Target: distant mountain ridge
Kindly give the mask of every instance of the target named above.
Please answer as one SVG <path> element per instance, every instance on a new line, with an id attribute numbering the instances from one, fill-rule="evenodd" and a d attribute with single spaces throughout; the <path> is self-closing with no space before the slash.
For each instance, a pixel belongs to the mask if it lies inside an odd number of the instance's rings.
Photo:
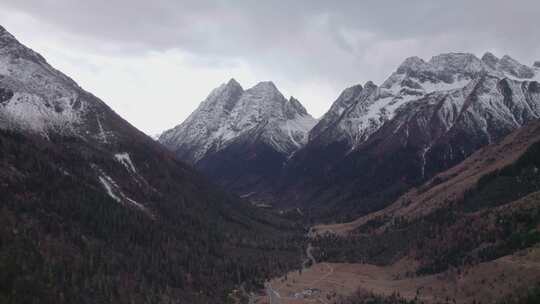
<path id="1" fill-rule="evenodd" d="M 471 54 L 461 53 L 449 53 L 435 56 L 427 62 L 417 57 L 408 57 L 380 87 L 371 82 L 346 89 L 310 133 L 308 143 L 293 156 L 286 169 L 289 178 L 278 194 L 281 200 L 330 206 L 339 214 L 344 209 L 365 213 L 379 208 L 401 192 L 460 162 L 479 148 L 496 141 L 530 121 L 540 118 L 540 69 L 534 66 L 528 67 L 507 56 L 500 59 L 487 52 L 481 59 Z"/>
<path id="2" fill-rule="evenodd" d="M 338 212 L 360 208 L 364 212 L 378 208 L 391 197 L 460 162 L 479 148 L 493 142 L 530 121 L 540 118 L 540 97 L 539 93 L 540 65 L 525 66 L 507 55 L 499 58 L 488 52 L 480 58 L 468 53 L 448 53 L 435 56 L 428 61 L 415 57 L 409 57 L 379 86 L 370 81 L 345 89 L 320 120 L 316 121 L 306 114 L 304 108 L 298 103 L 291 117 L 303 118 L 302 128 L 293 128 L 295 136 L 289 136 L 283 122 L 288 120 L 281 110 L 287 102 L 270 83 L 262 83 L 244 92 L 240 85 L 232 80 L 214 91 L 183 124 L 162 134 L 160 141 L 175 152 L 181 158 L 192 162 L 219 183 L 240 194 L 249 193 L 261 194 L 274 203 L 289 206 L 294 205 L 331 208 Z M 275 100 L 280 105 L 272 109 L 263 107 L 264 102 L 246 102 L 250 100 Z M 261 115 L 254 109 L 263 109 L 266 115 Z M 254 98 L 261 95 L 273 98 Z M 265 161 L 252 162 L 253 158 Z M 262 127 L 267 120 L 269 126 Z"/>
<path id="3" fill-rule="evenodd" d="M 261 132 L 261 140 L 274 148 L 278 152 L 288 155 L 307 142 L 307 134 L 316 121 L 307 112 L 300 102 L 293 97 L 287 101 L 272 82 L 261 82 L 245 91 L 235 79 L 231 79 L 230 81 L 213 90 L 210 94 L 190 116 L 180 125 L 163 133 L 159 138 L 160 142 L 178 153 L 181 159 L 194 163 L 204 158 L 207 154 L 217 152 L 244 134 L 257 129 Z"/>
<path id="4" fill-rule="evenodd" d="M 194 164 L 217 181 L 229 188 L 233 187 L 241 193 L 252 192 L 251 188 L 257 186 L 261 181 L 276 178 L 287 159 L 307 142 L 309 131 L 317 121 L 306 110 L 298 100 L 293 97 L 287 100 L 272 82 L 261 82 L 245 91 L 236 80 L 232 79 L 214 90 L 182 124 L 165 132 L 159 137 L 159 141 L 174 152 L 180 159 Z"/>
<path id="5" fill-rule="evenodd" d="M 465 88 L 471 81 L 480 77 L 488 77 L 498 79 L 507 79 L 517 81 L 540 81 L 540 73 L 538 68 L 530 67 L 521 64 L 507 55 L 500 59 L 488 52 L 480 59 L 471 54 L 461 53 L 449 53 L 436 56 L 427 62 L 417 57 L 407 58 L 389 78 L 379 87 L 371 82 L 366 83 L 364 87 L 358 85 L 344 91 L 314 129 L 310 133 L 310 141 L 319 136 L 327 129 L 332 126 L 340 130 L 340 134 L 348 135 L 345 138 L 351 146 L 356 146 L 369 138 L 381 125 L 395 117 L 399 108 L 412 101 L 419 100 L 430 94 L 436 93 L 449 92 Z"/>

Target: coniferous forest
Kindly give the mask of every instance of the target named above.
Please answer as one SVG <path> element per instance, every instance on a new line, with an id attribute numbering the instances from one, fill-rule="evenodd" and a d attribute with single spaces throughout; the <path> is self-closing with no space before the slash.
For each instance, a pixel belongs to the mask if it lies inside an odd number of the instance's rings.
<path id="1" fill-rule="evenodd" d="M 104 194 L 92 179 L 93 173 L 87 168 L 80 168 L 80 157 L 87 157 L 104 168 L 118 165 L 101 157 L 100 153 L 89 146 L 86 156 L 79 154 L 80 149 L 69 150 L 70 145 L 85 145 L 74 138 L 57 138 L 51 141 L 1 130 L 0 139 L 0 183 L 1 201 L 0 216 L 2 224 L 0 230 L 0 303 L 200 303 L 227 302 L 229 293 L 242 286 L 249 289 L 261 287 L 264 280 L 299 266 L 303 241 L 303 230 L 294 223 L 279 219 L 236 201 L 225 194 L 210 188 L 201 189 L 206 195 L 204 200 L 182 189 L 182 196 L 172 196 L 155 207 L 152 216 L 133 208 L 127 208 Z M 172 181 L 164 178 L 159 189 L 174 188 Z M 67 148 L 59 148 L 59 141 Z M 190 205 L 196 201 L 200 205 Z"/>

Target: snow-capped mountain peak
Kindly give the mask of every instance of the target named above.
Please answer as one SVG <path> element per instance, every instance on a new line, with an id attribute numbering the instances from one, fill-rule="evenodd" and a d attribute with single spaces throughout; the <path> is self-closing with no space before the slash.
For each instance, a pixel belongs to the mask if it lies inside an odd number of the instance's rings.
<path id="1" fill-rule="evenodd" d="M 490 52 L 486 52 L 482 57 L 481 60 L 486 64 L 493 69 L 496 69 L 496 67 L 500 59 Z"/>
<path id="2" fill-rule="evenodd" d="M 435 56 L 430 59 L 429 63 L 435 70 L 440 71 L 445 71 L 447 72 L 472 74 L 481 72 L 485 70 L 485 66 L 482 61 L 472 54 L 468 53 L 446 53 Z"/>
<path id="3" fill-rule="evenodd" d="M 397 72 L 399 74 L 404 74 L 408 72 L 414 71 L 425 70 L 429 69 L 429 65 L 422 59 L 416 56 L 412 56 L 405 59 L 403 63 L 398 67 Z"/>
<path id="4" fill-rule="evenodd" d="M 101 100 L 83 89 L 73 80 L 48 64 L 45 58 L 22 44 L 12 35 L 3 28 L 0 28 L 0 128 L 32 133 L 48 138 L 52 135 L 63 135 L 76 137 L 99 144 L 113 144 L 125 137 L 131 136 L 134 131 L 129 128 L 116 128 L 122 119 Z"/>
<path id="5" fill-rule="evenodd" d="M 297 99 L 292 96 L 291 96 L 287 102 L 285 106 L 285 115 L 287 119 L 294 119 L 297 115 L 304 116 L 308 115 L 307 111 L 303 106 Z"/>
<path id="6" fill-rule="evenodd" d="M 363 88 L 366 90 L 374 90 L 378 87 L 374 82 L 370 80 L 371 81 L 367 81 L 364 85 Z"/>
<path id="7" fill-rule="evenodd" d="M 42 56 L 18 42 L 16 38 L 1 26 L 0 27 L 0 54 L 5 56 L 9 54 L 13 56 L 16 56 L 37 62 L 41 63 L 45 63 L 46 61 Z"/>
<path id="8" fill-rule="evenodd" d="M 319 121 L 312 129 L 309 133 L 309 142 L 320 141 L 326 138 L 325 142 L 338 139 L 339 138 L 333 135 L 326 135 L 327 131 L 332 129 L 333 127 L 347 111 L 349 109 L 353 106 L 363 89 L 362 85 L 358 84 L 347 88 L 342 92 L 334 102 L 331 107 L 323 116 Z"/>
<path id="9" fill-rule="evenodd" d="M 250 90 L 257 91 L 268 95 L 281 94 L 274 83 L 271 81 L 261 81 L 251 88 Z"/>
<path id="10" fill-rule="evenodd" d="M 287 100 L 272 81 L 260 82 L 251 88 L 243 90 L 240 84 L 233 79 L 222 85 L 213 91 L 189 117 L 180 125 L 163 133 L 159 140 L 168 147 L 177 152 L 182 159 L 195 163 L 209 153 L 216 152 L 246 136 L 251 139 L 258 138 L 273 147 L 281 153 L 288 154 L 292 153 L 306 142 L 308 132 L 316 122 L 307 112 L 297 99 L 292 98 Z M 251 134 L 257 131 L 257 136 Z"/>
<path id="11" fill-rule="evenodd" d="M 487 52 L 482 58 L 482 61 L 490 68 L 492 73 L 502 75 L 510 78 L 529 79 L 533 78 L 535 76 L 535 72 L 533 68 L 522 64 L 508 55 L 505 55 L 500 59 L 491 53 Z"/>
<path id="12" fill-rule="evenodd" d="M 505 73 L 518 78 L 525 79 L 529 79 L 535 77 L 535 72 L 532 68 L 522 64 L 508 55 L 504 55 L 498 63 L 498 69 Z"/>
<path id="13" fill-rule="evenodd" d="M 352 149 L 366 140 L 386 122 L 390 120 L 410 103 L 425 100 L 432 94 L 448 94 L 462 90 L 466 90 L 469 85 L 483 76 L 501 80 L 506 78 L 516 81 L 531 81 L 540 79 L 540 69 L 526 66 L 507 55 L 499 59 L 494 55 L 488 52 L 480 59 L 470 53 L 449 53 L 437 55 L 426 61 L 416 56 L 407 58 L 389 78 L 378 88 L 374 84 L 369 82 L 364 85 L 363 90 L 347 88 L 312 130 L 310 136 L 310 141 L 316 141 L 320 144 L 345 139 Z M 332 128 L 334 132 L 327 132 L 327 128 Z M 329 135 L 320 137 L 324 131 Z M 321 137 L 328 139 L 320 141 Z"/>
<path id="14" fill-rule="evenodd" d="M 103 106 L 99 100 L 84 91 L 70 78 L 50 66 L 42 56 L 18 42 L 16 38 L 3 28 L 0 28 L 0 89 L 3 93 L 0 105 L 0 128 L 21 130 L 35 133 L 48 137 L 51 132 L 78 136 L 88 138 L 93 136 L 96 140 L 99 132 L 96 120 L 89 124 L 84 124 L 90 117 L 91 109 Z"/>

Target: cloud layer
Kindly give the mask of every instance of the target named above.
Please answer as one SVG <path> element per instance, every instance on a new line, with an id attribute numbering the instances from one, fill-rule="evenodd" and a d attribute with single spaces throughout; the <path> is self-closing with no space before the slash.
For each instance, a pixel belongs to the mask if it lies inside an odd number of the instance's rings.
<path id="1" fill-rule="evenodd" d="M 480 55 L 487 50 L 499 55 L 509 54 L 527 65 L 540 58 L 540 41 L 538 37 L 540 2 L 536 0 L 506 1 L 493 0 L 457 1 L 412 0 L 406 1 L 342 1 L 336 2 L 312 0 L 282 1 L 229 1 L 119 0 L 115 1 L 37 0 L 14 0 L 0 5 L 0 17 L 6 28 L 14 33 L 55 63 L 98 94 L 137 126 L 148 132 L 154 132 L 178 123 L 187 116 L 214 86 L 227 80 L 217 78 L 236 77 L 247 87 L 259 80 L 272 80 L 288 94 L 294 94 L 317 116 L 322 114 L 345 86 L 370 80 L 380 83 L 408 56 L 416 55 L 427 59 L 441 52 L 471 52 Z M 158 92 L 153 101 L 170 114 L 158 119 L 136 115 L 147 107 L 153 92 Z"/>

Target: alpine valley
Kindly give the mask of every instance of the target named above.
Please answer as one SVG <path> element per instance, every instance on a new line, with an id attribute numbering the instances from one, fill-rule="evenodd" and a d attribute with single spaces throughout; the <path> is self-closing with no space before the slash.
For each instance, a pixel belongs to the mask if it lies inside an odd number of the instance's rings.
<path id="1" fill-rule="evenodd" d="M 263 82 L 244 92 L 234 79 L 217 88 L 185 122 L 163 134 L 159 140 L 180 158 L 191 163 L 215 182 L 249 200 L 253 205 L 270 209 L 307 224 L 319 223 L 310 229 L 306 255 L 311 266 L 306 273 L 291 272 L 267 283 L 266 293 L 257 299 L 263 303 L 347 303 L 536 303 L 540 297 L 540 199 L 536 196 L 540 190 L 539 160 L 540 130 L 540 61 L 527 67 L 507 55 L 499 58 L 489 52 L 479 58 L 472 54 L 452 53 L 437 55 L 427 61 L 417 57 L 408 58 L 380 86 L 370 82 L 345 89 L 325 114 L 316 122 L 295 99 L 286 100 L 271 82 Z"/>
<path id="2" fill-rule="evenodd" d="M 320 120 L 311 116 L 297 98 L 284 96 L 271 80 L 246 89 L 233 78 L 214 90 L 185 121 L 151 139 L 113 111 L 105 102 L 88 92 L 0 26 L 0 258 L 0 303 L 334 303 L 338 304 L 503 303 L 527 304 L 540 302 L 540 61 L 528 66 L 507 55 L 500 58 L 488 52 L 481 57 L 465 53 L 439 54 L 427 61 L 417 57 L 408 58 L 379 86 L 371 81 L 344 89 Z"/>

